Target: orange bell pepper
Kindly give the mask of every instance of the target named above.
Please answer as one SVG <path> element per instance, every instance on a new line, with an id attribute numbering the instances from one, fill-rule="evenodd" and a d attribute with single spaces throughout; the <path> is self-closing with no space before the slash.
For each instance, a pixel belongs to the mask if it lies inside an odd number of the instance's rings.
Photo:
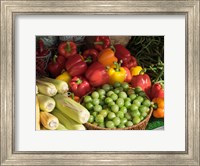
<path id="1" fill-rule="evenodd" d="M 162 98 L 155 98 L 152 100 L 154 103 L 156 108 L 155 108 L 153 112 L 153 116 L 156 118 L 164 118 L 164 99 Z"/>
<path id="2" fill-rule="evenodd" d="M 113 65 L 113 63 L 118 61 L 118 60 L 115 56 L 115 55 L 114 51 L 110 48 L 105 48 L 107 49 L 104 49 L 100 52 L 98 57 L 98 61 L 105 66 L 109 66 Z"/>

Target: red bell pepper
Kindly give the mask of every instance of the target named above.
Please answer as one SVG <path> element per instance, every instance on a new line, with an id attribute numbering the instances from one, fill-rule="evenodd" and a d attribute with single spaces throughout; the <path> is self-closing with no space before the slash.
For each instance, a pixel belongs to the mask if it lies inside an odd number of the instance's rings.
<path id="1" fill-rule="evenodd" d="M 60 55 L 56 56 L 58 55 L 54 55 L 53 59 L 48 63 L 47 69 L 48 71 L 52 77 L 57 77 L 60 73 L 61 75 L 62 70 L 64 69 L 65 59 L 63 56 Z"/>
<path id="2" fill-rule="evenodd" d="M 111 43 L 110 38 L 107 36 L 98 36 L 95 38 L 94 45 L 95 49 L 99 51 L 100 51 L 106 48 L 110 47 Z"/>
<path id="3" fill-rule="evenodd" d="M 69 84 L 70 88 L 70 89 L 74 94 L 76 96 L 81 97 L 85 95 L 91 91 L 91 87 L 87 80 L 82 76 L 76 76 L 72 78 Z"/>
<path id="4" fill-rule="evenodd" d="M 125 69 L 126 73 L 126 75 L 125 82 L 130 83 L 132 78 L 132 76 L 130 70 L 126 67 L 122 67 Z"/>
<path id="5" fill-rule="evenodd" d="M 122 64 L 123 67 L 127 67 L 129 69 L 133 67 L 137 66 L 137 61 L 135 57 L 134 56 L 130 56 L 132 57 L 128 60 L 125 60 L 125 58 Z"/>
<path id="6" fill-rule="evenodd" d="M 130 51 L 123 46 L 124 45 L 119 44 L 115 44 L 114 46 L 115 50 L 115 56 L 119 59 L 117 60 L 122 60 L 123 63 L 122 64 L 123 67 L 126 67 L 130 69 L 132 67 L 138 66 L 137 65 L 137 61 L 135 57 L 131 55 Z"/>
<path id="7" fill-rule="evenodd" d="M 93 49 L 88 49 L 84 51 L 83 54 L 83 58 L 88 61 L 85 63 L 90 64 L 97 61 L 98 59 L 98 54 L 97 50 Z"/>
<path id="8" fill-rule="evenodd" d="M 164 90 L 161 84 L 160 83 L 157 83 L 153 84 L 153 86 L 151 88 L 150 98 L 152 99 L 157 98 L 164 98 Z"/>
<path id="9" fill-rule="evenodd" d="M 141 89 L 145 92 L 147 96 L 150 96 L 151 82 L 149 75 L 145 74 L 141 75 L 143 74 L 140 74 L 136 76 L 133 76 L 131 81 L 131 85 L 133 88 L 140 87 L 141 87 Z"/>
<path id="10" fill-rule="evenodd" d="M 91 66 L 90 65 L 86 71 L 85 76 L 89 82 L 91 86 L 92 85 L 93 87 L 97 87 L 100 86 L 109 82 L 109 76 L 106 70 L 106 67 L 100 63 L 98 62 L 94 62 Z"/>
<path id="11" fill-rule="evenodd" d="M 69 73 L 72 76 L 77 76 L 83 74 L 87 69 L 87 65 L 82 56 L 78 54 L 77 54 L 75 55 L 74 55 L 67 60 L 65 64 L 65 68 Z"/>
<path id="12" fill-rule="evenodd" d="M 66 58 L 70 58 L 68 57 L 75 55 L 77 52 L 77 47 L 75 43 L 74 42 L 70 42 L 68 41 L 66 42 L 61 42 L 58 47 L 58 53 Z"/>
<path id="13" fill-rule="evenodd" d="M 131 54 L 128 49 L 126 49 L 123 45 L 119 44 L 115 44 L 114 46 L 115 50 L 115 56 L 120 60 L 124 61 L 124 59 L 128 59 L 127 60 L 131 58 Z"/>

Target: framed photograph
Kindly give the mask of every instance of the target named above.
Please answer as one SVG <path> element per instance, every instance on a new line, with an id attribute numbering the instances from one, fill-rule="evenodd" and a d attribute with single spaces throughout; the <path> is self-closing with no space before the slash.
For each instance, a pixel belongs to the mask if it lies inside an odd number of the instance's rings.
<path id="1" fill-rule="evenodd" d="M 42 1 L 21 0 L 17 1 L 1 0 L 1 65 L 1 161 L 1 165 L 199 165 L 200 150 L 199 145 L 199 70 L 199 31 L 199 17 L 200 5 L 199 0 L 193 1 L 164 0 L 160 1 L 116 1 L 112 0 L 88 1 L 83 0 L 79 1 Z M 159 94 L 159 97 L 152 97 L 155 92 L 151 94 L 151 90 L 137 84 L 134 80 L 138 75 L 144 77 L 145 73 L 149 76 L 152 85 L 156 83 L 164 84 L 163 94 Z M 119 55 L 123 48 L 127 54 L 127 60 Z M 109 60 L 106 51 L 106 59 L 102 58 L 105 50 L 112 54 Z M 121 72 L 120 78 L 112 76 L 113 72 Z M 80 65 L 76 65 L 71 54 L 79 60 Z M 76 89 L 84 82 L 87 87 Z M 128 82 L 128 70 L 131 76 L 130 82 Z M 45 107 L 45 103 L 50 103 L 49 107 Z M 68 111 L 65 116 L 64 111 L 67 107 Z M 56 84 L 62 82 L 62 87 Z M 36 110 L 40 112 L 39 119 Z M 58 58 L 65 58 L 60 62 Z M 100 71 L 95 72 L 97 67 Z M 93 50 L 92 54 L 87 52 Z M 60 103 L 64 103 L 65 107 Z"/>

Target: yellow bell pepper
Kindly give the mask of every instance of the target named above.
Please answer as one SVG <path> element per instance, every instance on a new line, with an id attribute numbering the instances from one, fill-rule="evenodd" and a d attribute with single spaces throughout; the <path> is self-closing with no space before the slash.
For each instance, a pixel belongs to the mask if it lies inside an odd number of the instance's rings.
<path id="1" fill-rule="evenodd" d="M 140 66 L 134 66 L 136 67 L 132 67 L 130 70 L 132 76 L 136 76 L 143 73 L 140 72 L 144 69 Z"/>
<path id="2" fill-rule="evenodd" d="M 121 61 L 120 63 L 114 62 L 114 66 L 111 66 L 108 71 L 109 77 L 110 75 L 109 83 L 113 85 L 115 82 L 124 82 L 124 81 L 126 77 L 126 70 L 122 67 L 121 66 Z"/>
<path id="3" fill-rule="evenodd" d="M 64 71 L 64 72 L 60 74 L 60 75 L 55 78 L 58 80 L 62 80 L 68 83 L 70 82 L 71 78 L 71 77 L 67 71 Z"/>

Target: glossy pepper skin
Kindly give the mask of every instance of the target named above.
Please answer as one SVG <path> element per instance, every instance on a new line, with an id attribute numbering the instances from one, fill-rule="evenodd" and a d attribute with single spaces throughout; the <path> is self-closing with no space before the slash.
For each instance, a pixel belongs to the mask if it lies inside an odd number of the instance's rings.
<path id="1" fill-rule="evenodd" d="M 61 80 L 66 82 L 69 83 L 71 79 L 71 78 L 70 74 L 66 71 L 63 72 L 55 78 L 58 80 Z"/>
<path id="2" fill-rule="evenodd" d="M 130 69 L 130 68 L 138 66 L 137 65 L 137 61 L 135 57 L 134 56 L 130 56 L 132 57 L 128 60 L 124 60 L 122 64 L 123 67 L 126 67 Z"/>
<path id="3" fill-rule="evenodd" d="M 94 46 L 97 51 L 100 51 L 106 48 L 110 47 L 111 44 L 110 39 L 108 36 L 97 36 L 95 37 Z"/>
<path id="4" fill-rule="evenodd" d="M 88 61 L 85 63 L 90 64 L 97 61 L 98 59 L 98 51 L 94 49 L 88 49 L 83 52 L 83 58 L 86 60 Z"/>
<path id="5" fill-rule="evenodd" d="M 150 98 L 152 99 L 155 98 L 163 98 L 164 100 L 164 89 L 163 89 L 161 84 L 160 83 L 157 83 L 153 84 L 153 86 L 151 88 Z"/>
<path id="6" fill-rule="evenodd" d="M 151 81 L 149 75 L 145 74 L 142 75 L 141 73 L 140 75 L 134 76 L 133 76 L 131 81 L 131 85 L 133 88 L 140 87 L 141 87 L 141 88 L 146 94 L 148 96 L 150 95 L 151 83 Z"/>
<path id="7" fill-rule="evenodd" d="M 121 63 L 114 62 L 114 67 L 110 67 L 108 71 L 109 77 L 110 77 L 109 82 L 109 83 L 113 85 L 115 82 L 122 82 L 120 83 L 124 82 L 124 81 L 126 78 L 126 71 L 122 66 L 121 68 Z"/>
<path id="8" fill-rule="evenodd" d="M 75 43 L 73 42 L 68 41 L 66 42 L 61 42 L 58 47 L 58 53 L 66 58 L 68 58 L 76 54 L 77 52 L 77 47 Z"/>
<path id="9" fill-rule="evenodd" d="M 124 61 L 128 61 L 130 59 L 131 55 L 131 54 L 128 49 L 126 49 L 123 45 L 119 44 L 115 44 L 114 46 L 115 50 L 115 56 L 120 60 Z"/>
<path id="10" fill-rule="evenodd" d="M 130 83 L 132 79 L 132 76 L 130 70 L 126 67 L 122 67 L 125 69 L 126 73 L 126 77 L 124 81 L 125 82 Z"/>
<path id="11" fill-rule="evenodd" d="M 91 87 L 89 83 L 84 77 L 80 76 L 76 76 L 72 78 L 69 84 L 71 90 L 74 94 L 76 96 L 81 97 L 85 95 L 91 91 Z"/>
<path id="12" fill-rule="evenodd" d="M 87 69 L 87 65 L 82 56 L 78 54 L 74 55 L 67 60 L 65 64 L 65 68 L 71 76 L 77 76 L 83 74 Z"/>
<path id="13" fill-rule="evenodd" d="M 91 66 L 89 66 L 85 73 L 85 76 L 86 78 L 89 82 L 91 86 L 96 87 L 103 86 L 101 85 L 105 84 L 109 82 L 109 76 L 106 70 L 105 66 L 98 62 L 94 62 Z"/>
<path id="14" fill-rule="evenodd" d="M 65 59 L 63 56 L 59 55 L 54 55 L 52 60 L 48 63 L 47 69 L 50 74 L 52 77 L 56 77 L 61 74 L 62 70 L 64 69 Z"/>
<path id="15" fill-rule="evenodd" d="M 113 63 L 118 61 L 118 60 L 115 56 L 115 55 L 114 51 L 110 48 L 105 48 L 107 49 L 104 49 L 100 52 L 98 57 L 98 61 L 105 66 L 109 66 L 113 65 Z"/>
<path id="16" fill-rule="evenodd" d="M 114 45 L 115 51 L 115 56 L 119 59 L 117 60 L 122 60 L 122 66 L 125 67 L 129 68 L 137 66 L 137 61 L 135 57 L 131 55 L 131 54 L 129 50 L 125 48 L 126 47 L 120 44 L 116 44 Z"/>
<path id="17" fill-rule="evenodd" d="M 164 99 L 162 98 L 155 98 L 152 100 L 154 104 L 153 116 L 156 118 L 164 118 Z"/>
<path id="18" fill-rule="evenodd" d="M 131 67 L 130 70 L 132 76 L 137 76 L 138 75 L 142 73 L 140 72 L 144 69 L 140 66 L 134 66 L 136 67 Z"/>

